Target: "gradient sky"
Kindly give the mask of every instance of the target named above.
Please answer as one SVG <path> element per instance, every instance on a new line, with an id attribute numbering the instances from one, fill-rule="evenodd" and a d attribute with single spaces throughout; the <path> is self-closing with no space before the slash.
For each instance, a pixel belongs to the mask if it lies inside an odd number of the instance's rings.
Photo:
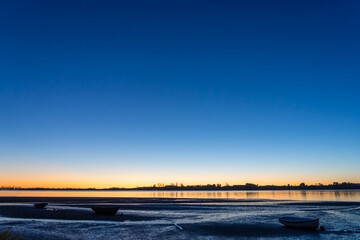
<path id="1" fill-rule="evenodd" d="M 5 1 L 0 1 L 0 186 L 45 187 L 126 187 L 178 182 L 186 184 L 224 183 L 291 184 L 342 181 L 360 182 L 360 1 L 124 1 Z"/>

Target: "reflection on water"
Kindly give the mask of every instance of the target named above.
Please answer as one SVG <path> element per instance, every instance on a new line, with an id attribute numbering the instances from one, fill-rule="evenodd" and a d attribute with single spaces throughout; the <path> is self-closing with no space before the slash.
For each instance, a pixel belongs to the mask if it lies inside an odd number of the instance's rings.
<path id="1" fill-rule="evenodd" d="M 360 190 L 325 190 L 319 191 L 315 190 L 305 191 L 300 191 L 296 190 L 292 191 L 24 191 L 19 190 L 11 191 L 0 190 L 0 197 L 10 196 L 19 197 L 124 197 L 147 198 L 201 198 L 224 199 L 263 199 L 286 200 L 301 200 L 324 201 L 360 201 Z"/>

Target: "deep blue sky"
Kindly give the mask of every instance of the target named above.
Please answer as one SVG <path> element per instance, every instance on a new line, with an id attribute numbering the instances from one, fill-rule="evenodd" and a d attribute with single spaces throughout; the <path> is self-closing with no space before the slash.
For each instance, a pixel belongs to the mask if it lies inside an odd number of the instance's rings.
<path id="1" fill-rule="evenodd" d="M 128 186 L 177 181 L 189 184 L 216 182 L 237 184 L 252 182 L 263 184 L 282 183 L 349 181 L 360 181 L 360 1 L 0 1 L 0 185 L 31 185 L 72 186 Z"/>

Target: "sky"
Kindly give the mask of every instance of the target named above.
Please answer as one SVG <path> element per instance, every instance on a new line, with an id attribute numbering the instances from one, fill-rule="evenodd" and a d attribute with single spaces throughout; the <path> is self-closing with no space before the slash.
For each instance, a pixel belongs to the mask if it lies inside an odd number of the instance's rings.
<path id="1" fill-rule="evenodd" d="M 208 184 L 283 184 L 349 182 L 360 182 L 360 1 L 350 1 L 164 1 L 30 1 L 6 0 L 0 2 L 0 186 L 41 187 L 125 187 L 146 186 L 159 183 Z"/>

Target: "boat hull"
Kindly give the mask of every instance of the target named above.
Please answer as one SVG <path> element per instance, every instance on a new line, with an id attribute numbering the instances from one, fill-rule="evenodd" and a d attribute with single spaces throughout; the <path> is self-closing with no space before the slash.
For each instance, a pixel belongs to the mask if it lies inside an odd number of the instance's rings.
<path id="1" fill-rule="evenodd" d="M 280 218 L 279 221 L 282 224 L 288 227 L 299 228 L 304 228 L 313 229 L 318 227 L 319 223 L 319 219 L 315 219 L 299 218 Z"/>
<path id="2" fill-rule="evenodd" d="M 39 209 L 43 209 L 49 204 L 45 203 L 34 203 L 34 207 Z"/>
<path id="3" fill-rule="evenodd" d="M 91 208 L 96 214 L 103 215 L 115 215 L 119 209 L 119 207 L 91 207 Z"/>

